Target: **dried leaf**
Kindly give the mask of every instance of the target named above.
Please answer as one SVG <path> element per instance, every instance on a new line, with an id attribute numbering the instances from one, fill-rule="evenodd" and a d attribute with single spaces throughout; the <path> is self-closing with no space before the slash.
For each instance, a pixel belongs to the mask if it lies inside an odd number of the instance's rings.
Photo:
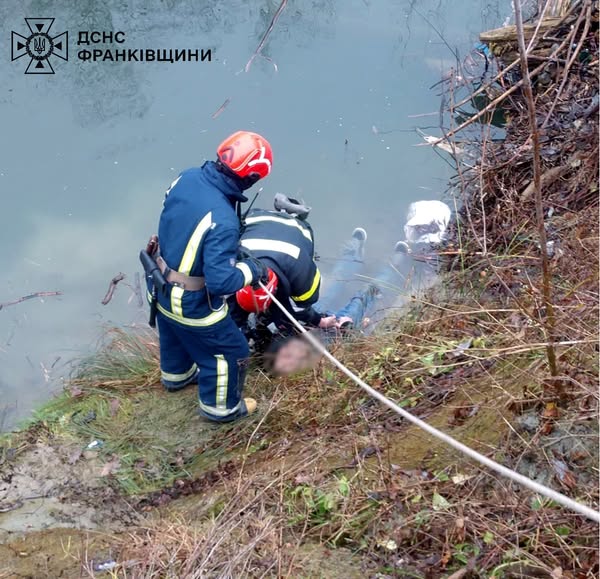
<path id="1" fill-rule="evenodd" d="M 112 459 L 109 462 L 105 463 L 100 474 L 100 477 L 104 477 L 113 474 L 119 470 L 120 466 L 120 460 L 118 456 L 114 455 Z"/>
<path id="2" fill-rule="evenodd" d="M 474 405 L 459 407 L 455 408 L 453 414 L 447 423 L 451 426 L 457 426 L 461 425 L 469 418 L 477 414 L 480 408 L 480 404 L 476 404 L 478 405 Z"/>
<path id="3" fill-rule="evenodd" d="M 448 564 L 452 558 L 452 553 L 447 549 L 446 549 L 443 554 L 439 562 L 443 569 L 444 568 L 448 565 Z"/>
<path id="4" fill-rule="evenodd" d="M 69 391 L 72 397 L 80 397 L 82 394 L 83 396 L 83 390 L 77 387 L 77 386 L 73 386 L 69 388 Z"/>
<path id="5" fill-rule="evenodd" d="M 577 461 L 582 460 L 589 457 L 589 453 L 585 452 L 581 450 L 575 450 L 571 452 L 570 459 L 572 461 Z"/>
<path id="6" fill-rule="evenodd" d="M 381 546 L 387 550 L 392 551 L 393 551 L 397 550 L 398 546 L 396 542 L 395 541 L 390 539 L 390 540 L 379 542 L 380 546 Z"/>
<path id="7" fill-rule="evenodd" d="M 560 482 L 564 484 L 567 488 L 572 489 L 577 486 L 577 481 L 575 476 L 572 471 L 570 471 L 567 465 L 564 461 L 553 458 L 550 461 L 555 471 L 555 473 Z"/>
<path id="8" fill-rule="evenodd" d="M 545 422 L 540 430 L 540 434 L 544 436 L 547 436 L 551 434 L 554 428 L 553 422 L 549 421 Z"/>
<path id="9" fill-rule="evenodd" d="M 437 511 L 442 510 L 446 510 L 451 506 L 449 502 L 442 496 L 436 492 L 433 495 L 432 501 L 432 505 L 433 509 Z"/>
<path id="10" fill-rule="evenodd" d="M 561 579 L 565 576 L 563 574 L 563 569 L 560 567 L 555 567 L 551 572 L 551 578 L 554 579 Z"/>
<path id="11" fill-rule="evenodd" d="M 456 348 L 448 352 L 451 357 L 455 358 L 459 357 L 463 355 L 465 351 L 471 347 L 473 342 L 473 338 L 472 337 L 462 342 L 457 345 Z"/>
<path id="12" fill-rule="evenodd" d="M 548 419 L 552 418 L 557 418 L 559 414 L 558 409 L 558 408 L 555 403 L 551 402 L 550 402 L 546 404 L 546 405 L 542 415 L 543 417 Z"/>
<path id="13" fill-rule="evenodd" d="M 452 482 L 457 485 L 461 485 L 472 478 L 473 478 L 473 475 L 468 475 L 460 473 L 456 475 L 452 476 Z"/>
<path id="14" fill-rule="evenodd" d="M 311 483 L 312 479 L 311 475 L 299 474 L 295 477 L 294 481 L 296 485 L 303 485 Z"/>
<path id="15" fill-rule="evenodd" d="M 110 417 L 115 417 L 117 414 L 120 406 L 120 402 L 118 398 L 112 398 L 110 401 L 109 406 Z"/>
<path id="16" fill-rule="evenodd" d="M 564 476 L 561 482 L 570 489 L 574 489 L 577 485 L 577 480 L 575 476 L 572 471 L 568 471 Z"/>

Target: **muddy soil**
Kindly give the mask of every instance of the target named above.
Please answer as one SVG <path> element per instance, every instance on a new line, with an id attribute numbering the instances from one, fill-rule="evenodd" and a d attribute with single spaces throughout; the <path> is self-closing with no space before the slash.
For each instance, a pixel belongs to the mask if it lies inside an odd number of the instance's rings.
<path id="1" fill-rule="evenodd" d="M 100 529 L 111 531 L 140 521 L 140 517 L 133 509 L 116 491 L 110 483 L 110 475 L 95 451 L 81 451 L 79 446 L 55 447 L 44 442 L 38 442 L 13 460 L 8 459 L 0 467 L 0 543 L 23 534 L 53 528 L 66 528 L 82 530 Z"/>

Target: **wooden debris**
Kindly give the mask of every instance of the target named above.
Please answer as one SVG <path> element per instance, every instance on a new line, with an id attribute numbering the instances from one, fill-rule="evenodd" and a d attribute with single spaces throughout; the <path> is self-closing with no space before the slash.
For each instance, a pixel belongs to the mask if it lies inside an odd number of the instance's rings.
<path id="1" fill-rule="evenodd" d="M 492 43 L 496 44 L 501 43 L 513 43 L 517 41 L 517 35 L 516 26 L 510 25 L 505 27 L 494 29 L 481 33 L 479 37 L 481 42 L 486 43 Z M 539 26 L 539 31 L 542 33 L 551 29 L 560 24 L 561 20 L 560 18 L 545 18 Z M 527 40 L 532 38 L 538 26 L 538 23 L 524 25 L 524 35 Z"/>
<path id="2" fill-rule="evenodd" d="M 212 119 L 216 119 L 225 109 L 229 104 L 231 102 L 231 98 L 227 98 L 223 103 L 211 116 Z"/>
<path id="3" fill-rule="evenodd" d="M 101 300 L 102 305 L 107 305 L 111 300 L 116 289 L 118 283 L 127 277 L 123 273 L 119 273 L 110 281 L 109 287 L 105 296 L 102 301 Z"/>
<path id="4" fill-rule="evenodd" d="M 22 297 L 16 300 L 2 303 L 0 303 L 0 310 L 6 307 L 14 305 L 32 299 L 39 298 L 64 295 L 59 291 L 45 291 L 43 292 L 37 292 Z"/>
<path id="5" fill-rule="evenodd" d="M 277 71 L 277 65 L 268 58 L 261 54 L 261 52 L 264 47 L 269 36 L 273 29 L 275 24 L 283 11 L 287 3 L 287 0 L 282 0 L 282 1 L 278 9 L 274 15 L 268 27 L 253 54 L 247 63 L 244 70 L 247 74 L 250 68 L 252 63 L 256 57 L 261 56 L 272 63 Z"/>

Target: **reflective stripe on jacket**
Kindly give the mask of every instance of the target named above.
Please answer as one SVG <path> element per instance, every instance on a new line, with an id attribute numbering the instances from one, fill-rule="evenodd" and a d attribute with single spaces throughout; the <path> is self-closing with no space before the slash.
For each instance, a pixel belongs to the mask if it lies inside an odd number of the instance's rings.
<path id="1" fill-rule="evenodd" d="M 167 297 L 159 295 L 158 310 L 165 316 L 188 326 L 203 327 L 214 324 L 225 318 L 228 310 L 222 296 L 232 294 L 253 281 L 254 268 L 251 263 L 237 260 L 240 230 L 239 221 L 235 211 L 235 203 L 245 199 L 236 183 L 217 169 L 214 162 L 209 161 L 199 168 L 192 168 L 182 172 L 172 184 L 166 194 L 159 222 L 158 234 L 162 257 L 171 269 L 192 276 L 204 276 L 207 289 L 194 292 L 170 285 Z"/>
<path id="2" fill-rule="evenodd" d="M 308 224 L 285 213 L 257 209 L 250 212 L 245 221 L 245 225 L 240 242 L 243 247 L 251 252 L 254 257 L 268 260 L 269 264 L 275 264 L 274 270 L 279 278 L 279 285 L 298 307 L 306 308 L 317 302 L 319 295 L 321 275 L 314 261 L 314 242 L 312 230 Z"/>

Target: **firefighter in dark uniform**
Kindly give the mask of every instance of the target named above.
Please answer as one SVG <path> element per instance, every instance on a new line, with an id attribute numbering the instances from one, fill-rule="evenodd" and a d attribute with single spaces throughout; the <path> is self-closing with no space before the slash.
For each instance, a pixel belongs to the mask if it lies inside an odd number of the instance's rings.
<path id="1" fill-rule="evenodd" d="M 226 139 L 217 149 L 217 161 L 206 161 L 201 167 L 185 170 L 175 180 L 166 193 L 158 229 L 158 251 L 153 257 L 166 282 L 164 292 L 158 293 L 156 307 L 160 346 L 161 382 L 171 392 L 198 380 L 200 413 L 207 418 L 216 421 L 230 421 L 253 412 L 256 407 L 256 400 L 241 397 L 249 351 L 247 341 L 230 316 L 225 296 L 233 294 L 245 286 L 267 279 L 267 268 L 252 258 L 239 259 L 240 203 L 248 200 L 242 192 L 271 172 L 272 152 L 268 141 L 256 133 L 239 131 Z"/>
<path id="2" fill-rule="evenodd" d="M 312 228 L 306 221 L 286 212 L 257 209 L 250 212 L 245 220 L 240 242 L 242 247 L 269 268 L 267 287 L 295 318 L 309 327 L 329 328 L 336 324 L 336 318 L 316 310 L 313 306 L 318 301 L 321 282 L 321 275 L 315 261 L 315 248 Z M 237 325 L 245 330 L 248 338 L 264 342 L 270 340 L 273 335 L 290 331 L 290 321 L 278 307 L 270 307 L 272 301 L 263 289 L 246 287 L 236 293 L 235 298 L 230 298 L 234 319 Z M 257 349 L 263 350 L 267 344 L 263 343 Z"/>

